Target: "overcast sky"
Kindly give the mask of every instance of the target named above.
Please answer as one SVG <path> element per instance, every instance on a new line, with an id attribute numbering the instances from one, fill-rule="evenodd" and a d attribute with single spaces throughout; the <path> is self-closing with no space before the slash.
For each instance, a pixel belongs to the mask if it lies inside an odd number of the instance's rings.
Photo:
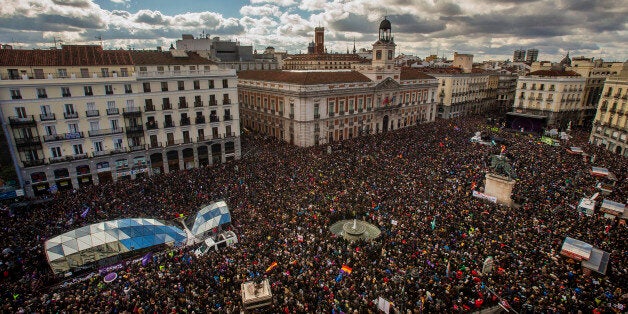
<path id="1" fill-rule="evenodd" d="M 411 54 L 423 57 L 437 52 L 451 59 L 454 51 L 475 54 L 474 61 L 511 59 L 514 50 L 520 48 L 537 48 L 540 52 L 539 60 L 559 61 L 569 51 L 571 56 L 583 56 L 599 58 L 609 61 L 624 61 L 628 59 L 628 6 L 626 0 L 348 0 L 248 0 L 10 0 L 0 0 L 0 43 L 11 43 L 17 48 L 53 47 L 54 38 L 61 39 L 64 44 L 99 44 L 98 36 L 102 37 L 105 48 L 155 49 L 158 45 L 167 48 L 184 34 L 199 35 L 203 32 L 226 39 L 233 39 L 262 51 L 267 45 L 291 53 L 306 52 L 308 43 L 313 40 L 313 27 L 324 26 L 327 51 L 342 52 L 352 48 L 355 39 L 357 49 L 364 48 L 370 49 L 377 36 L 379 23 L 386 14 L 391 22 L 398 53 Z"/>

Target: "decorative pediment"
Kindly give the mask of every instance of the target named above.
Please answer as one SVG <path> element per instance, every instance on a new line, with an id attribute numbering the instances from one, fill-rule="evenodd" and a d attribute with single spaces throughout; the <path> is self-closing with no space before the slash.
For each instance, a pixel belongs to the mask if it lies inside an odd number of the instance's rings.
<path id="1" fill-rule="evenodd" d="M 400 86 L 400 84 L 393 79 L 389 77 L 388 77 L 377 85 L 376 84 L 375 90 L 383 90 L 398 89 Z"/>

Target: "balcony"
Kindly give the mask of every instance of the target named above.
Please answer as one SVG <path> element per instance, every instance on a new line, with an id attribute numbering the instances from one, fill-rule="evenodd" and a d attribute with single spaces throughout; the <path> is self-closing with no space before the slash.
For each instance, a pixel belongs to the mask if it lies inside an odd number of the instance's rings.
<path id="1" fill-rule="evenodd" d="M 233 120 L 233 116 L 231 115 L 224 115 L 223 118 L 224 116 L 224 121 L 229 121 Z"/>
<path id="2" fill-rule="evenodd" d="M 71 93 L 62 93 L 62 97 L 71 97 Z"/>
<path id="3" fill-rule="evenodd" d="M 171 103 L 162 103 L 162 110 L 172 110 L 172 106 Z"/>
<path id="4" fill-rule="evenodd" d="M 73 159 L 72 157 L 68 156 L 62 156 L 58 157 L 51 157 L 49 158 L 49 162 L 50 164 L 63 162 L 70 161 Z"/>
<path id="5" fill-rule="evenodd" d="M 203 102 L 201 101 L 195 101 L 194 103 L 194 107 L 196 108 L 203 107 Z"/>
<path id="6" fill-rule="evenodd" d="M 36 124 L 33 114 L 28 116 L 22 117 L 9 117 L 9 122 L 11 126 L 35 126 Z"/>
<path id="7" fill-rule="evenodd" d="M 166 147 L 179 145 L 184 144 L 189 144 L 193 142 L 191 138 L 183 138 L 185 139 L 172 140 L 166 141 L 165 144 Z"/>
<path id="8" fill-rule="evenodd" d="M 145 108 L 145 112 L 151 112 L 155 111 L 155 106 L 153 105 L 146 105 Z"/>
<path id="9" fill-rule="evenodd" d="M 206 119 L 205 116 L 197 116 L 195 119 L 195 123 L 198 124 L 204 124 L 206 123 Z"/>
<path id="10" fill-rule="evenodd" d="M 102 136 L 112 134 L 122 133 L 124 131 L 123 128 L 113 128 L 109 129 L 91 130 L 88 131 L 88 135 L 89 137 Z"/>
<path id="11" fill-rule="evenodd" d="M 95 117 L 99 116 L 99 110 L 86 110 L 86 116 L 89 117 Z"/>
<path id="12" fill-rule="evenodd" d="M 223 103 L 221 104 L 225 105 L 229 105 L 231 104 L 231 100 L 229 99 L 223 99 Z"/>
<path id="13" fill-rule="evenodd" d="M 188 117 L 186 118 L 181 118 L 180 123 L 181 126 L 185 126 L 190 125 L 190 118 Z"/>
<path id="14" fill-rule="evenodd" d="M 145 150 L 146 149 L 146 145 L 145 145 L 141 144 L 143 145 L 139 145 L 131 146 L 129 147 L 129 151 L 134 152 L 132 151 L 136 151 Z"/>
<path id="15" fill-rule="evenodd" d="M 40 99 L 44 98 L 48 98 L 47 95 L 48 94 L 39 94 L 36 96 Z"/>
<path id="16" fill-rule="evenodd" d="M 147 130 L 151 130 L 158 129 L 158 122 L 153 120 L 146 122 L 146 128 Z"/>
<path id="17" fill-rule="evenodd" d="M 150 143 L 148 148 L 153 149 L 157 148 L 161 148 L 163 147 L 162 143 L 158 142 L 152 142 Z"/>
<path id="18" fill-rule="evenodd" d="M 294 118 L 294 114 L 292 113 L 290 113 L 289 116 L 290 119 L 293 119 Z"/>
<path id="19" fill-rule="evenodd" d="M 329 112 L 329 117 L 332 117 L 336 114 L 334 112 Z"/>
<path id="20" fill-rule="evenodd" d="M 128 108 L 123 108 L 123 116 L 126 117 L 137 117 L 141 116 L 141 108 L 139 107 L 126 107 Z"/>
<path id="21" fill-rule="evenodd" d="M 41 145 L 41 139 L 38 137 L 27 137 L 23 138 L 15 138 L 15 142 L 17 147 L 28 147 Z"/>
<path id="22" fill-rule="evenodd" d="M 314 119 L 319 119 L 320 118 L 320 114 L 314 114 Z"/>
<path id="23" fill-rule="evenodd" d="M 78 119 L 78 112 L 64 112 L 64 118 L 67 119 Z"/>
<path id="24" fill-rule="evenodd" d="M 613 97 L 616 99 L 619 99 L 621 95 L 620 93 L 616 93 Z"/>
<path id="25" fill-rule="evenodd" d="M 215 123 L 220 122 L 219 118 L 216 116 L 211 116 L 210 114 L 210 123 Z"/>
<path id="26" fill-rule="evenodd" d="M 127 126 L 126 129 L 126 134 L 143 133 L 144 129 L 142 125 L 136 125 L 134 126 Z"/>
<path id="27" fill-rule="evenodd" d="M 215 100 L 210 100 L 209 102 L 209 106 L 217 106 L 217 101 Z"/>
<path id="28" fill-rule="evenodd" d="M 56 118 L 54 113 L 50 113 L 48 114 L 40 114 L 40 120 L 43 121 L 54 121 Z"/>
<path id="29" fill-rule="evenodd" d="M 11 98 L 15 100 L 20 99 L 22 99 L 22 96 L 20 95 L 12 95 Z"/>
<path id="30" fill-rule="evenodd" d="M 45 135 L 43 136 L 44 142 L 50 142 L 68 140 L 83 138 L 84 136 L 83 132 L 69 132 L 71 133 L 59 134 Z"/>
<path id="31" fill-rule="evenodd" d="M 178 104 L 178 108 L 181 109 L 187 109 L 188 107 L 188 106 L 187 102 L 179 102 Z"/>
<path id="32" fill-rule="evenodd" d="M 354 112 L 353 108 L 352 110 L 351 108 L 349 111 L 349 114 L 353 114 Z"/>
<path id="33" fill-rule="evenodd" d="M 40 166 L 46 164 L 45 159 L 37 159 L 35 160 L 22 160 L 22 165 L 23 163 L 24 167 L 29 167 Z"/>
<path id="34" fill-rule="evenodd" d="M 109 150 L 97 151 L 93 152 L 92 155 L 94 157 L 104 156 L 117 154 L 126 153 L 127 151 L 127 149 L 123 148 L 119 148 L 117 149 Z"/>
<path id="35" fill-rule="evenodd" d="M 119 113 L 119 109 L 117 108 L 109 108 L 106 111 L 108 116 L 109 115 L 118 115 Z"/>
<path id="36" fill-rule="evenodd" d="M 170 128 L 175 127 L 175 125 L 173 121 L 168 121 L 167 119 L 164 123 L 164 128 Z"/>

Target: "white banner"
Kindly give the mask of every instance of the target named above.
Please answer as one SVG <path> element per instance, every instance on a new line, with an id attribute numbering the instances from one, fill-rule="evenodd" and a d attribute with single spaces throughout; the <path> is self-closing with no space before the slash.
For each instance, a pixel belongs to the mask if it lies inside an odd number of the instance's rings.
<path id="1" fill-rule="evenodd" d="M 494 203 L 496 203 L 497 200 L 496 197 L 492 196 L 482 193 L 478 192 L 474 190 L 473 192 L 473 196 L 479 198 L 488 200 Z"/>
<path id="2" fill-rule="evenodd" d="M 381 297 L 379 297 L 378 300 L 378 309 L 384 312 L 384 313 L 389 314 L 390 310 L 390 302 L 387 300 Z"/>

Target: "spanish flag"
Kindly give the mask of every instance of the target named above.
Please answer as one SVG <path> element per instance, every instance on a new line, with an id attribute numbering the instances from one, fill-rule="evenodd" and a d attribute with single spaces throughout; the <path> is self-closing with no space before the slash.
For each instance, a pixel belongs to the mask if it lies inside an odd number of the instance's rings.
<path id="1" fill-rule="evenodd" d="M 506 150 L 506 146 L 505 145 L 501 145 L 501 152 L 499 153 L 504 154 Z"/>
<path id="2" fill-rule="evenodd" d="M 342 271 L 348 274 L 351 274 L 352 270 L 352 268 L 347 265 L 345 265 L 343 264 L 341 268 L 341 272 Z"/>
<path id="3" fill-rule="evenodd" d="M 278 266 L 278 264 L 276 261 L 274 262 L 267 268 L 265 272 L 269 272 L 273 270 L 274 268 Z"/>

